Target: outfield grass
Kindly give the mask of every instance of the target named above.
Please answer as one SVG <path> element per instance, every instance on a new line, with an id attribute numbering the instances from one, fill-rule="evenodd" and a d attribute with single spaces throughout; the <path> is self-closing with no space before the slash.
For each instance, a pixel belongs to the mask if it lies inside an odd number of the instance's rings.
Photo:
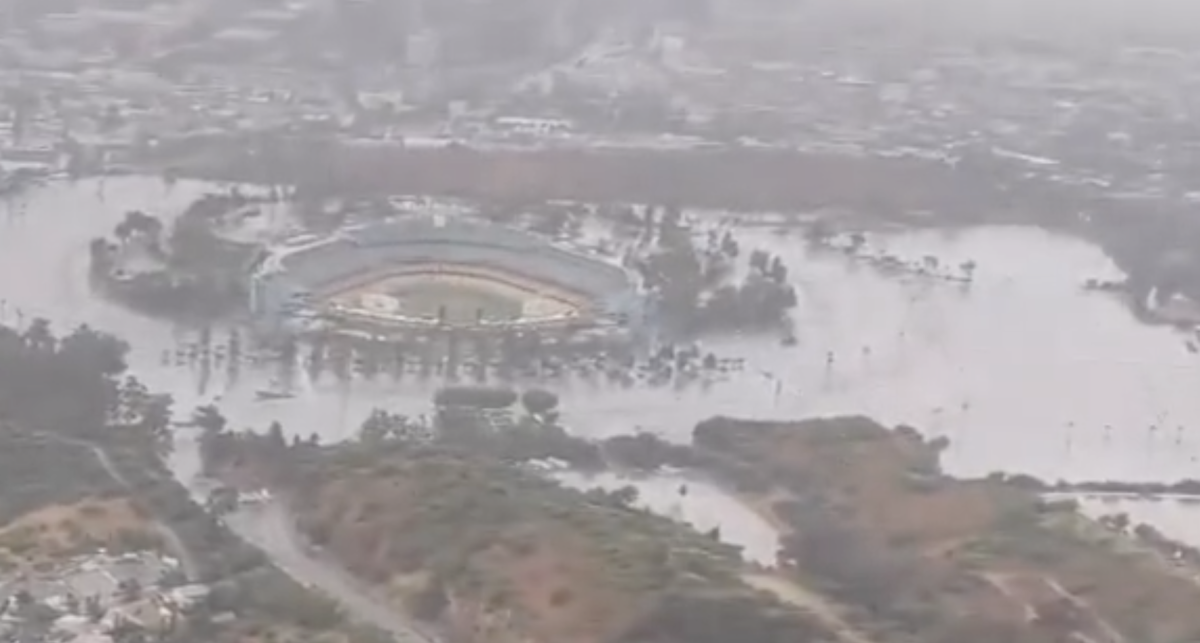
<path id="1" fill-rule="evenodd" d="M 481 318 L 485 320 L 515 320 L 522 316 L 523 302 L 518 299 L 504 296 L 481 287 L 462 285 L 450 285 L 442 283 L 414 283 L 388 293 L 401 301 L 401 313 L 407 316 L 427 318 L 439 318 L 443 313 L 447 322 L 456 324 L 473 323 Z"/>

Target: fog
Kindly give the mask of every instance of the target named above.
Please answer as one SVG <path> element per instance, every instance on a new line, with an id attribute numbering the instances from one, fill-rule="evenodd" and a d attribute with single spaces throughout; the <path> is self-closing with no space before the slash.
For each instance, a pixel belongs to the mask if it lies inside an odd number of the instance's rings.
<path id="1" fill-rule="evenodd" d="M 920 46 L 925 38 L 936 38 L 949 42 L 1014 42 L 1046 40 L 1043 44 L 1088 45 L 1099 49 L 1135 45 L 1150 46 L 1157 41 L 1184 44 L 1180 39 L 1199 31 L 1200 8 L 1186 0 L 971 0 L 967 2 L 948 0 L 807 0 L 800 2 L 737 2 L 717 0 L 720 15 L 741 16 L 747 6 L 766 12 L 782 10 L 788 17 L 797 21 L 805 31 L 827 29 L 834 33 L 871 33 Z"/>
<path id="2" fill-rule="evenodd" d="M 131 530 L 85 527 L 104 512 L 147 522 L 185 583 L 232 592 L 171 618 L 172 643 L 257 639 L 422 642 L 469 631 L 468 642 L 582 640 L 610 622 L 626 628 L 594 641 L 953 643 L 971 640 L 1172 643 L 1200 638 L 1200 551 L 1195 502 L 1200 426 L 1200 3 L 1181 0 L 0 0 L 0 550 L 40 552 L 37 534 L 80 531 L 82 556 Z M 0 569 L 0 640 L 43 640 L 70 619 L 9 615 L 74 568 L 51 556 Z M 88 605 L 88 635 L 99 631 L 129 605 Z M 44 509 L 60 526 L 9 529 Z M 168 606 L 166 581 L 144 599 Z M 697 426 L 736 438 L 695 440 Z"/>

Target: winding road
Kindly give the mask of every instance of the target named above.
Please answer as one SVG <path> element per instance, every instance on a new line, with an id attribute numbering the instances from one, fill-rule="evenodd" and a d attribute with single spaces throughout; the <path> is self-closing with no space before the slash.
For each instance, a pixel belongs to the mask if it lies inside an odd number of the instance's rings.
<path id="1" fill-rule="evenodd" d="M 337 562 L 320 554 L 296 528 L 293 518 L 285 504 L 274 499 L 263 502 L 240 504 L 236 510 L 222 517 L 223 525 L 244 541 L 260 549 L 281 570 L 302 585 L 320 591 L 336 602 L 351 619 L 389 633 L 397 643 L 436 643 L 437 638 L 427 633 L 403 612 L 397 609 L 370 587 L 356 578 Z M 192 432 L 177 432 L 169 460 L 170 469 L 198 503 L 203 505 L 217 484 L 203 475 L 198 441 Z"/>
<path id="2" fill-rule="evenodd" d="M 436 643 L 437 639 L 421 631 L 409 617 L 375 596 L 371 590 L 335 562 L 326 560 L 310 548 L 295 528 L 286 508 L 279 501 L 270 501 L 260 504 L 244 506 L 225 517 L 225 524 L 237 535 L 266 552 L 276 565 L 295 580 L 308 587 L 319 589 L 338 602 L 350 617 L 390 633 L 398 643 Z"/>

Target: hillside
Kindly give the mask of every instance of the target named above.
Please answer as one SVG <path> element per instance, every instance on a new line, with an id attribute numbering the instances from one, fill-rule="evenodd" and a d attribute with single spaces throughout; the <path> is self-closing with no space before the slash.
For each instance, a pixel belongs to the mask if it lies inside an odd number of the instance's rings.
<path id="1" fill-rule="evenodd" d="M 493 642 L 614 643 L 653 641 L 665 643 L 726 643 L 730 641 L 797 643 L 839 640 L 811 616 L 745 584 L 740 578 L 744 568 L 736 550 L 669 520 L 630 507 L 628 493 L 579 493 L 493 457 L 445 448 L 353 444 L 325 448 L 303 445 L 280 447 L 271 467 L 255 466 L 256 472 L 273 471 L 274 486 L 288 497 L 302 531 L 355 574 L 387 592 L 396 605 L 445 630 L 452 640 Z"/>
<path id="2" fill-rule="evenodd" d="M 0 570 L 22 567 L 104 547 L 114 550 L 135 550 L 162 546 L 159 537 L 142 506 L 132 500 L 104 469 L 90 451 L 15 430 L 0 423 Z"/>
<path id="3" fill-rule="evenodd" d="M 927 643 L 957 643 L 968 640 L 1025 643 L 1084 640 L 1100 643 L 1179 643 L 1200 638 L 1200 615 L 1193 607 L 1200 598 L 1195 572 L 1169 562 L 1130 534 L 1083 518 L 1071 502 L 1048 502 L 1002 475 L 980 480 L 956 480 L 943 475 L 938 464 L 939 442 L 926 442 L 911 428 L 888 429 L 864 418 L 847 418 L 779 424 L 745 422 L 718 418 L 699 425 L 694 440 L 714 468 L 787 532 L 782 555 L 789 577 L 844 604 L 853 624 L 883 640 L 918 640 Z"/>
<path id="4" fill-rule="evenodd" d="M 98 500 L 118 495 L 121 490 L 89 451 L 19 432 L 0 421 L 0 525 L 4 525 L 30 512 L 54 505 L 70 505 L 89 498 Z"/>

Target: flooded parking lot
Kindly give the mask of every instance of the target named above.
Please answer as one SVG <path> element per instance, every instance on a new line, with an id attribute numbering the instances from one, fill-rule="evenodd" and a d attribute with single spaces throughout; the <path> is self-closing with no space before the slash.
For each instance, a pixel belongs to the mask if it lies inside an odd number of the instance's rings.
<path id="1" fill-rule="evenodd" d="M 629 389 L 572 380 L 558 384 L 569 429 L 586 435 L 611 435 L 639 428 L 683 440 L 697 421 L 715 414 L 785 418 L 844 413 L 868 415 L 890 424 L 904 423 L 953 440 L 944 462 L 953 473 L 976 474 L 1005 469 L 1049 478 L 1167 480 L 1195 476 L 1200 448 L 1200 399 L 1193 393 L 1200 382 L 1200 363 L 1175 331 L 1141 324 L 1113 297 L 1082 290 L 1083 280 L 1119 276 L 1101 251 L 1083 242 L 1027 228 L 978 229 L 953 233 L 874 233 L 867 242 L 872 251 L 913 258 L 937 257 L 940 264 L 978 263 L 971 286 L 914 275 L 894 275 L 831 250 L 810 250 L 800 237 L 754 226 L 738 233 L 743 247 L 764 249 L 782 257 L 799 292 L 796 347 L 782 347 L 775 340 L 732 337 L 707 341 L 704 348 L 746 360 L 746 371 L 706 386 Z M 169 187 L 158 179 L 127 177 L 42 186 L 9 203 L 0 228 L 0 287 L 7 321 L 45 315 L 61 328 L 84 323 L 119 334 L 134 344 L 133 366 L 154 388 L 171 389 L 181 410 L 218 397 L 234 428 L 263 427 L 277 419 L 292 434 L 318 433 L 327 441 L 349 438 L 372 408 L 381 407 L 414 415 L 425 413 L 436 382 L 406 378 L 402 381 L 305 382 L 294 399 L 259 402 L 254 397 L 272 375 L 246 371 L 234 380 L 221 368 L 205 374 L 194 368 L 163 365 L 162 355 L 192 333 L 102 302 L 89 293 L 86 276 L 89 239 L 108 234 L 126 211 L 138 209 L 167 218 L 213 187 L 184 181 Z"/>

